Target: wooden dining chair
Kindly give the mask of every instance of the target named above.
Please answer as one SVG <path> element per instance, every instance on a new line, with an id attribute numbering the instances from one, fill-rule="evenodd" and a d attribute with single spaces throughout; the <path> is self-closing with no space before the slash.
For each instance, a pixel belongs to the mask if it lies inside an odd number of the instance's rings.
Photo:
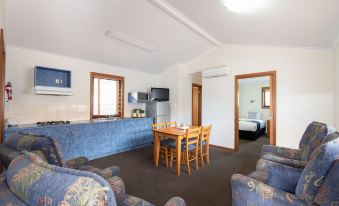
<path id="1" fill-rule="evenodd" d="M 181 162 L 187 166 L 187 171 L 189 175 L 191 174 L 190 169 L 190 163 L 191 161 L 195 161 L 196 169 L 196 171 L 198 171 L 199 165 L 199 152 L 198 154 L 199 148 L 199 141 L 201 132 L 201 128 L 199 127 L 200 128 L 188 129 L 185 136 L 185 144 L 182 144 L 181 148 L 171 147 L 170 150 L 170 156 L 171 158 L 170 163 L 170 167 L 172 167 L 172 164 L 174 160 L 176 152 L 176 149 L 181 149 L 182 152 L 181 157 L 182 161 Z"/>
<path id="2" fill-rule="evenodd" d="M 165 122 L 166 128 L 173 127 L 177 127 L 177 122 L 175 121 L 171 122 Z"/>
<path id="3" fill-rule="evenodd" d="M 202 166 L 203 168 L 204 166 L 204 156 L 206 159 L 206 161 L 209 165 L 209 146 L 210 136 L 212 125 L 208 125 L 210 126 L 202 127 L 201 132 L 199 146 L 200 153 L 199 154 Z"/>
<path id="4" fill-rule="evenodd" d="M 160 137 L 160 148 L 159 155 L 160 153 L 160 158 L 164 158 L 166 163 L 166 167 L 168 167 L 169 156 L 169 152 L 168 141 L 170 141 L 164 138 L 165 137 Z M 152 124 L 152 130 L 158 129 L 160 128 L 164 128 L 166 127 L 165 123 L 160 123 L 156 124 Z"/>

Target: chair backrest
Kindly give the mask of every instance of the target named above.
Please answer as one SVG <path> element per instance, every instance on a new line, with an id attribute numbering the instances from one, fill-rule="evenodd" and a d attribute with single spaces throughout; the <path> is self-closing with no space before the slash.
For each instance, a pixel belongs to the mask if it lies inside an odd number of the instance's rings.
<path id="1" fill-rule="evenodd" d="M 339 201 L 339 173 L 339 156 L 338 158 L 332 165 L 322 184 L 319 189 L 317 194 L 314 200 L 315 203 L 319 205 L 336 205 L 333 203 L 338 203 Z"/>
<path id="2" fill-rule="evenodd" d="M 337 132 L 332 133 L 328 135 L 322 140 L 321 144 L 324 144 L 328 142 L 339 138 L 339 132 L 335 131 Z"/>
<path id="3" fill-rule="evenodd" d="M 187 147 L 192 144 L 198 144 L 201 133 L 201 127 L 197 127 L 199 128 L 189 129 L 187 129 L 186 134 L 186 147 Z"/>
<path id="4" fill-rule="evenodd" d="M 153 130 L 161 128 L 165 128 L 165 123 L 158 123 L 156 124 L 152 124 L 152 128 Z"/>
<path id="5" fill-rule="evenodd" d="M 320 146 L 313 152 L 307 165 L 303 171 L 297 185 L 295 194 L 301 199 L 311 205 L 314 203 L 314 199 L 318 192 L 320 187 L 322 184 L 332 165 L 339 157 L 339 139 L 335 139 Z"/>
<path id="6" fill-rule="evenodd" d="M 171 122 L 166 122 L 165 124 L 167 128 L 170 127 L 177 127 L 177 122 L 175 121 Z"/>
<path id="7" fill-rule="evenodd" d="M 208 125 L 210 126 L 202 127 L 201 132 L 201 137 L 200 139 L 201 143 L 205 141 L 208 143 L 210 138 L 210 136 L 212 125 Z"/>
<path id="8" fill-rule="evenodd" d="M 326 137 L 328 132 L 326 124 L 318 122 L 312 122 L 312 123 L 308 125 L 299 144 L 299 149 L 301 149 L 301 159 L 307 161 L 310 157 L 312 153 L 316 148 L 320 146 L 322 141 Z"/>
<path id="9" fill-rule="evenodd" d="M 20 152 L 24 150 L 29 151 L 41 151 L 44 155 L 48 163 L 53 165 L 60 166 L 65 166 L 65 162 L 62 156 L 62 154 L 59 146 L 57 142 L 53 139 L 47 136 L 40 135 L 26 134 L 20 133 L 15 135 L 11 136 L 5 144 L 9 146 L 11 148 Z"/>

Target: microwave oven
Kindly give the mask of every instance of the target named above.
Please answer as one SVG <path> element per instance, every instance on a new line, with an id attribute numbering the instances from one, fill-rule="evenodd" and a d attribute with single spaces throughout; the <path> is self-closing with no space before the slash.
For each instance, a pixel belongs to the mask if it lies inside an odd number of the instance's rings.
<path id="1" fill-rule="evenodd" d="M 146 92 L 132 92 L 128 93 L 128 102 L 131 103 L 145 102 L 149 101 L 149 94 Z"/>

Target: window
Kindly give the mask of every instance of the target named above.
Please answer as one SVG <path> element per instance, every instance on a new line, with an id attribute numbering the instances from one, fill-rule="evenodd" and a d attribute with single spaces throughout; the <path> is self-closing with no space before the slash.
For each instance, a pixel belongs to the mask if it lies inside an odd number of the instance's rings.
<path id="1" fill-rule="evenodd" d="M 270 88 L 268 87 L 262 87 L 262 108 L 265 109 L 269 109 L 270 107 Z"/>
<path id="2" fill-rule="evenodd" d="M 90 108 L 91 106 L 91 111 L 90 115 L 91 119 L 100 118 L 106 118 L 110 116 L 119 117 L 124 117 L 124 77 L 105 74 L 96 73 L 92 72 L 91 75 L 91 96 L 90 94 L 91 101 Z"/>

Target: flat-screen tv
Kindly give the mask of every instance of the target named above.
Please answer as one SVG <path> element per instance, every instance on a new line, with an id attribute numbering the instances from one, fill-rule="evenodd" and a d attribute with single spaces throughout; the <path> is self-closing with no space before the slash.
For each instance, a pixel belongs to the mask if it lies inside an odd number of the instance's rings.
<path id="1" fill-rule="evenodd" d="M 167 88 L 151 88 L 151 100 L 154 101 L 169 101 L 169 89 Z"/>

